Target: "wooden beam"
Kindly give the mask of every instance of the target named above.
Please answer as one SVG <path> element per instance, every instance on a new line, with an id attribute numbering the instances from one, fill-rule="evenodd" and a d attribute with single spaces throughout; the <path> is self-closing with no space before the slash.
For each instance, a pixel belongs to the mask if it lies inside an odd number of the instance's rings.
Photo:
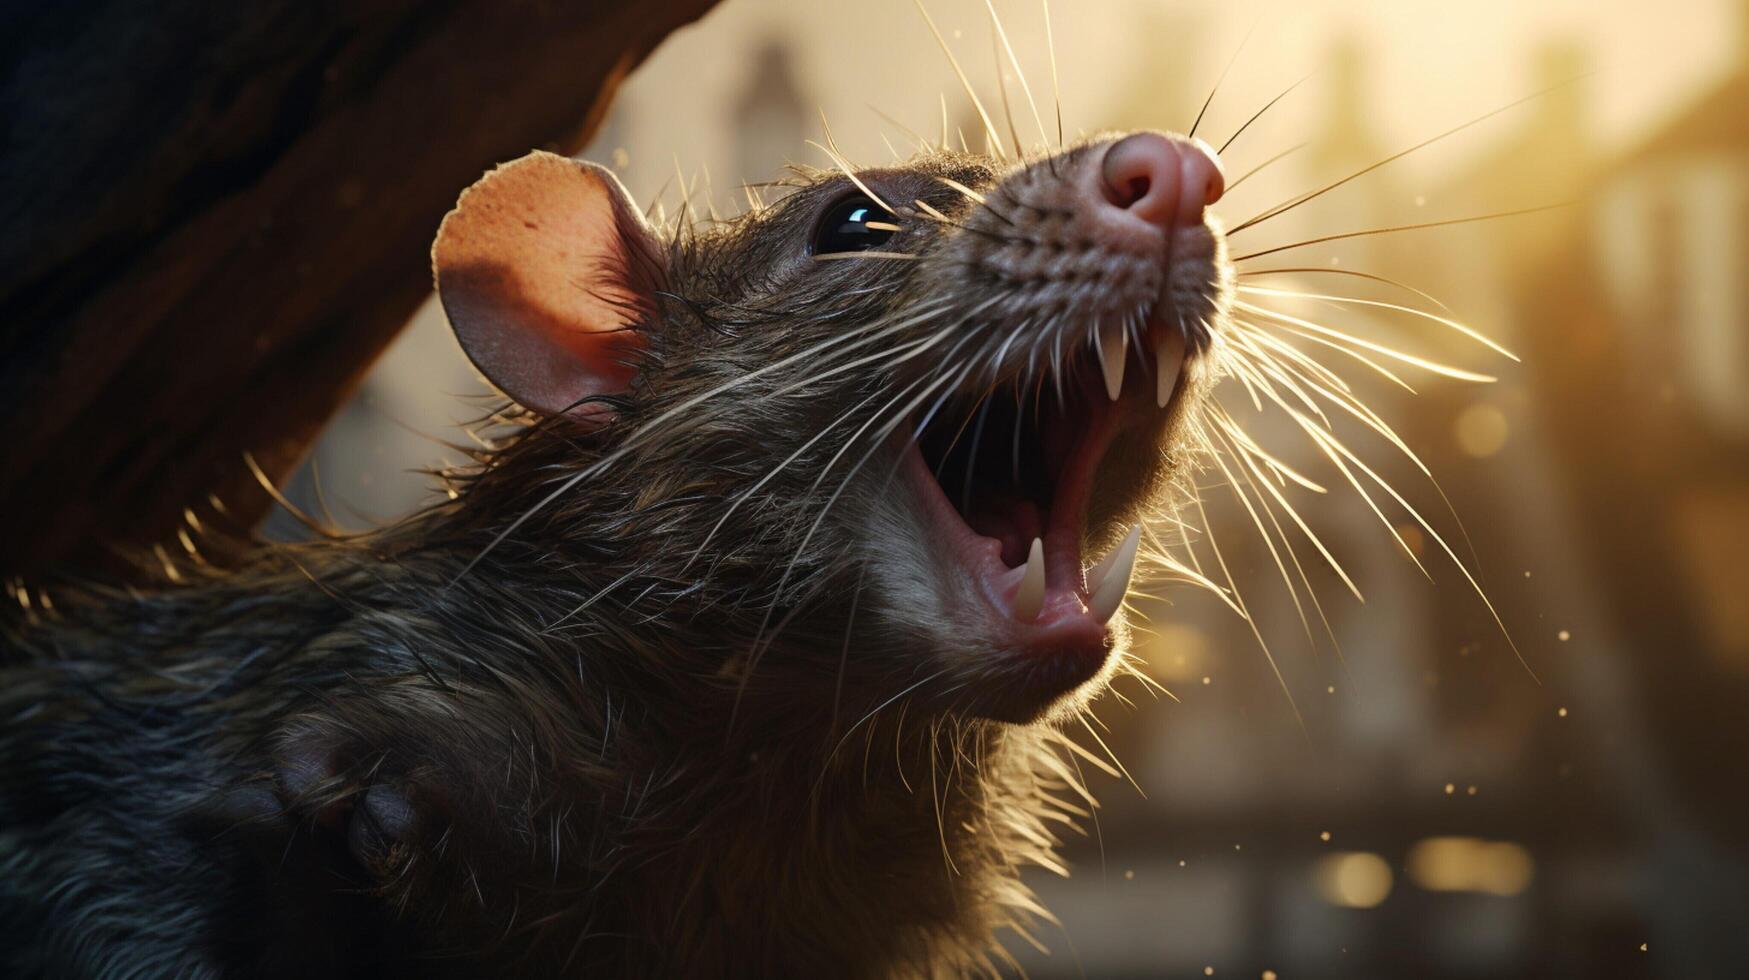
<path id="1" fill-rule="evenodd" d="M 427 250 L 438 223 L 460 191 L 486 169 L 538 146 L 574 153 L 597 127 L 619 83 L 671 30 L 700 16 L 715 0 L 480 0 L 238 4 L 175 0 L 146 7 L 80 0 L 0 13 L 0 49 L 15 69 L 0 96 L 11 137 L 0 152 L 0 352 L 0 414 L 6 433 L 0 473 L 0 575 L 34 575 L 49 569 L 116 567 L 113 550 L 172 542 L 187 506 L 211 517 L 211 494 L 241 523 L 253 524 L 268 504 L 243 462 L 246 450 L 276 479 L 284 477 L 430 289 Z"/>

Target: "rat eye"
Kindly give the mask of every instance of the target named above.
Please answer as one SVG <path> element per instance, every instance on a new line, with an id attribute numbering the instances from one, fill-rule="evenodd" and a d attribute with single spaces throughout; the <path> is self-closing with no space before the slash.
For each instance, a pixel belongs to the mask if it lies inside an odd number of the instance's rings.
<path id="1" fill-rule="evenodd" d="M 865 195 L 852 195 L 836 203 L 826 212 L 813 237 L 809 250 L 813 255 L 869 250 L 885 244 L 897 229 L 887 213 Z"/>

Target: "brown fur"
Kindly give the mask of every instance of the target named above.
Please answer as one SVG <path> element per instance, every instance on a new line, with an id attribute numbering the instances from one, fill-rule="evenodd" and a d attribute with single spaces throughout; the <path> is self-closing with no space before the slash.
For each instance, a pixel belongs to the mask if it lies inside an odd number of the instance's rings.
<path id="1" fill-rule="evenodd" d="M 447 475 L 456 496 L 380 533 L 264 550 L 233 575 L 184 567 L 185 584 L 145 594 L 88 588 L 56 591 L 54 611 L 6 627 L 0 693 L 0 963 L 21 972 L 81 976 L 260 974 L 722 976 L 948 976 L 991 966 L 998 929 L 1033 929 L 1039 910 L 1018 878 L 1024 865 L 1055 866 L 1056 833 L 1087 812 L 1054 726 L 992 720 L 1056 715 L 1097 692 L 1117 661 L 1052 704 L 1021 706 L 1011 692 L 1016 672 L 1051 669 L 1009 662 L 928 606 L 927 570 L 889 478 L 908 427 L 878 442 L 880 411 L 908 379 L 965 369 L 954 398 L 1027 373 L 1023 349 L 998 359 L 996 339 L 1019 313 L 972 320 L 961 305 L 1002 284 L 949 278 L 978 236 L 1052 233 L 998 196 L 1070 156 L 1018 166 L 946 154 L 863 176 L 900 202 L 923 198 L 952 221 L 942 226 L 911 209 L 902 245 L 922 260 L 813 263 L 796 253 L 820 208 L 850 188 L 842 175 L 804 174 L 792 195 L 765 211 L 668 242 L 631 389 L 599 399 L 615 420 L 599 429 L 507 410 L 473 468 Z M 1142 432 L 1102 485 L 1089 538 L 1108 542 L 1172 476 L 1156 445 L 1173 440 L 1183 411 Z M 1022 312 L 1062 307 L 1038 332 L 1084 330 L 1090 284 L 1041 282 Z M 864 354 L 900 351 L 948 330 L 963 341 L 904 364 Z M 1003 220 L 941 184 L 938 175 L 987 191 Z"/>

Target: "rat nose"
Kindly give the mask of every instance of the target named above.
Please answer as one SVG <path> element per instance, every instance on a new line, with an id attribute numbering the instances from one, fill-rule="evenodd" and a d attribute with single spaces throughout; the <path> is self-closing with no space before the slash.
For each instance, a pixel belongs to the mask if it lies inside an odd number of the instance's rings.
<path id="1" fill-rule="evenodd" d="M 1116 141 L 1106 150 L 1101 167 L 1102 185 L 1109 204 L 1147 222 L 1167 228 L 1201 222 L 1203 208 L 1219 200 L 1224 190 L 1224 173 L 1214 151 L 1199 140 L 1176 138 L 1153 132 L 1139 132 Z"/>

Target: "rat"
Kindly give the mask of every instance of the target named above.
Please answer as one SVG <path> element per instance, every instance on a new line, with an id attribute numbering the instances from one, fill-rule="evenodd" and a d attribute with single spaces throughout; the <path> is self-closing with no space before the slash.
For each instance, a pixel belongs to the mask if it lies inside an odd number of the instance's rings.
<path id="1" fill-rule="evenodd" d="M 606 168 L 540 151 L 494 169 L 462 194 L 432 246 L 435 288 L 463 351 L 510 400 L 472 466 L 448 474 L 449 497 L 376 532 L 262 547 L 232 572 L 186 563 L 179 582 L 152 589 L 66 588 L 48 608 L 0 623 L 0 965 L 9 976 L 942 976 L 997 970 L 1005 928 L 1027 936 L 1047 915 L 1019 879 L 1025 866 L 1062 870 L 1052 848 L 1088 807 L 1059 728 L 1119 671 L 1131 637 L 1124 606 L 1143 526 L 1184 477 L 1188 419 L 1214 382 L 1234 287 L 1221 226 L 1205 210 L 1224 189 L 1215 152 L 1189 137 L 1142 131 L 1103 134 L 1017 159 L 932 148 L 887 168 L 795 171 L 782 198 L 726 222 L 655 229 Z"/>

